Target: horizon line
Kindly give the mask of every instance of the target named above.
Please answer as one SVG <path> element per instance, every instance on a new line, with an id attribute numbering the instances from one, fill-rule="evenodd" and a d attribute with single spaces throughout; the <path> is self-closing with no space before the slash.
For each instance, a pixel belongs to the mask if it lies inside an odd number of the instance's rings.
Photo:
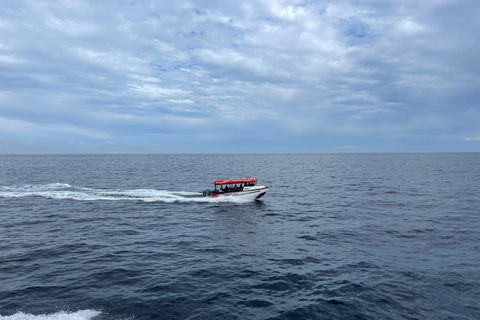
<path id="1" fill-rule="evenodd" d="M 88 155 L 299 155 L 342 154 L 451 154 L 480 153 L 480 151 L 426 151 L 422 152 L 414 151 L 406 151 L 402 152 L 278 152 L 256 153 L 249 152 L 243 153 L 234 153 L 230 152 L 220 153 L 0 153 L 0 156 L 38 156 L 69 155 L 73 156 Z"/>

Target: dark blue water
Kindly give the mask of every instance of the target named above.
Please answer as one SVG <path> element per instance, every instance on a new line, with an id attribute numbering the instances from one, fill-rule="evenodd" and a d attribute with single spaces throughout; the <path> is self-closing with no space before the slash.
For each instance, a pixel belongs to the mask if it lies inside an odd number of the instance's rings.
<path id="1" fill-rule="evenodd" d="M 480 319 L 480 154 L 238 155 L 158 155 L 0 156 L 0 319 L 305 319 Z M 197 196 L 219 178 L 253 176 L 273 186 L 260 201 L 246 203 L 212 200 Z"/>

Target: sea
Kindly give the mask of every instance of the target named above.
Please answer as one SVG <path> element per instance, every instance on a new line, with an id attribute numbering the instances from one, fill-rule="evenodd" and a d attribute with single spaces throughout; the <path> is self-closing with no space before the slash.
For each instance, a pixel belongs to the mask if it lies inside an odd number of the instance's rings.
<path id="1" fill-rule="evenodd" d="M 0 320 L 218 319 L 480 319 L 480 153 L 410 154 L 250 154 L 194 155 L 0 155 Z M 272 187 L 262 199 L 244 203 L 235 198 L 213 199 L 202 197 L 202 190 L 213 188 L 215 179 L 253 177 Z"/>

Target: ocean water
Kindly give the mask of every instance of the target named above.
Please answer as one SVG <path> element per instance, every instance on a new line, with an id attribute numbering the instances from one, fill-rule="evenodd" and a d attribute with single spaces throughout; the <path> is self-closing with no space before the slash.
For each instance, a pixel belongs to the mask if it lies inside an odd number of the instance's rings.
<path id="1" fill-rule="evenodd" d="M 302 155 L 74 155 L 0 156 L 0 320 L 142 319 L 480 319 L 480 153 L 463 154 L 338 154 Z M 248 203 L 199 197 L 217 178 L 254 177 L 273 186 L 261 200 Z"/>

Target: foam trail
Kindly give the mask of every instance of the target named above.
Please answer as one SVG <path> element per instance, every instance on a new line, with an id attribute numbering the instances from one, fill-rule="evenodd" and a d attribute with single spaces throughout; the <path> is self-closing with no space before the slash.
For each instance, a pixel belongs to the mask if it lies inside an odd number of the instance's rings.
<path id="1" fill-rule="evenodd" d="M 135 189 L 129 190 L 99 189 L 78 187 L 63 183 L 50 183 L 52 184 L 36 185 L 10 186 L 0 186 L 0 197 L 9 198 L 14 198 L 35 196 L 39 196 L 52 199 L 69 199 L 83 201 L 110 200 L 129 200 L 149 202 L 163 202 L 167 203 L 180 202 L 208 202 L 212 203 L 223 202 L 233 202 L 240 203 L 246 201 L 233 197 L 211 198 L 203 197 L 201 193 L 184 191 L 172 191 L 152 189 Z"/>
<path id="2" fill-rule="evenodd" d="M 52 314 L 48 314 L 34 315 L 26 313 L 20 312 L 10 316 L 0 316 L 0 320 L 89 320 L 99 315 L 101 312 L 94 310 L 81 310 L 76 312 L 68 312 L 62 311 Z"/>

